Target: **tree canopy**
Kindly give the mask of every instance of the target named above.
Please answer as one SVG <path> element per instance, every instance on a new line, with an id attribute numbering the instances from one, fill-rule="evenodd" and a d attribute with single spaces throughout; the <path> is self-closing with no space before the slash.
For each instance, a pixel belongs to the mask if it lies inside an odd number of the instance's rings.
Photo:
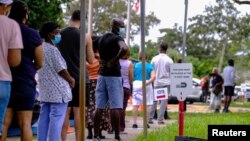
<path id="1" fill-rule="evenodd" d="M 128 4 L 126 0 L 94 0 L 93 3 L 93 25 L 92 23 L 93 29 L 93 34 L 97 35 L 101 35 L 106 32 L 109 31 L 110 26 L 110 22 L 112 18 L 121 18 L 125 20 L 126 20 L 127 16 L 127 4 Z M 129 38 L 133 39 L 134 35 L 138 34 L 141 29 L 140 28 L 140 17 L 132 8 L 131 13 L 131 37 Z M 146 15 L 145 20 L 145 33 L 147 36 L 149 32 L 149 29 L 159 24 L 160 20 L 157 18 L 153 12 L 152 12 L 148 15 Z M 69 16 L 72 12 L 73 10 L 78 9 L 79 9 L 80 5 L 80 1 L 79 0 L 75 0 L 70 3 L 67 9 L 66 16 Z M 131 1 L 131 7 L 133 7 L 135 3 Z"/>
<path id="2" fill-rule="evenodd" d="M 186 56 L 186 62 L 192 63 L 194 68 L 194 75 L 198 77 L 206 75 L 211 71 L 213 67 L 224 67 L 226 64 L 226 60 L 230 58 L 235 59 L 235 64 L 237 71 L 242 78 L 246 79 L 250 77 L 247 73 L 249 73 L 250 63 L 250 25 L 249 27 L 250 19 L 250 15 L 248 14 L 243 15 L 236 9 L 235 4 L 249 4 L 248 1 L 240 0 L 235 0 L 231 1 L 225 0 L 216 0 L 216 5 L 207 5 L 203 13 L 190 18 L 188 21 L 189 25 L 187 29 Z M 23 0 L 28 4 L 30 13 L 28 24 L 31 28 L 40 29 L 41 25 L 46 21 L 56 21 L 63 27 L 74 9 L 80 9 L 80 0 Z M 109 30 L 111 18 L 123 18 L 126 23 L 127 13 L 127 0 L 93 0 L 93 22 L 92 27 L 94 35 L 101 35 Z M 159 29 L 162 35 L 156 43 L 150 40 L 145 43 L 146 47 L 146 51 L 150 59 L 156 54 L 158 53 L 158 49 L 159 43 L 163 41 L 169 43 L 169 48 L 167 54 L 176 62 L 180 57 L 183 33 L 182 30 L 182 25 L 174 24 L 172 28 Z M 140 16 L 131 8 L 131 39 L 140 32 Z M 149 30 L 160 23 L 160 21 L 153 12 L 152 12 L 145 16 L 145 29 L 146 37 L 149 33 Z M 139 45 L 134 44 L 131 48 L 131 52 L 132 58 L 137 59 L 137 55 L 139 51 Z M 132 7 L 135 5 L 135 1 L 132 1 Z M 63 14 L 63 7 L 66 12 Z"/>
<path id="3" fill-rule="evenodd" d="M 67 3 L 72 0 L 24 0 L 22 1 L 26 2 L 29 8 L 29 16 L 28 25 L 33 28 L 38 29 L 40 29 L 44 22 L 48 21 L 52 21 L 57 22 L 62 26 L 64 25 L 64 21 L 63 19 L 64 17 L 62 9 L 62 4 L 67 4 Z"/>
<path id="4" fill-rule="evenodd" d="M 249 25 L 250 21 L 250 14 L 242 15 L 235 7 L 233 3 L 227 0 L 216 0 L 217 4 L 215 5 L 207 5 L 203 13 L 190 18 L 189 19 L 188 23 L 190 23 L 187 30 L 187 41 L 186 45 L 187 59 L 188 62 L 193 63 L 194 69 L 195 74 L 200 77 L 210 72 L 213 67 L 221 67 L 220 69 L 226 65 L 227 60 L 231 58 L 236 60 L 235 63 L 239 70 L 244 70 L 246 66 L 250 67 L 246 61 L 243 65 L 239 59 L 243 59 L 249 60 L 249 52 L 246 50 L 249 49 L 250 27 Z M 172 48 L 176 50 L 181 51 L 182 35 L 182 27 L 176 24 L 172 28 L 168 28 L 159 30 L 164 34 L 159 40 L 168 42 Z"/>

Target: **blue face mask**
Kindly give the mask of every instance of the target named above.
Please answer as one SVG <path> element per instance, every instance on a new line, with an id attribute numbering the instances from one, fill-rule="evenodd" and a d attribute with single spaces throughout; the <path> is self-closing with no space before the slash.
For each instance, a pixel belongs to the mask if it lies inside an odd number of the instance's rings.
<path id="1" fill-rule="evenodd" d="M 62 35 L 58 34 L 54 36 L 56 37 L 53 39 L 52 40 L 53 45 L 54 44 L 58 44 L 61 40 L 61 36 Z"/>
<path id="2" fill-rule="evenodd" d="M 126 32 L 125 28 L 121 28 L 123 27 L 119 28 L 119 32 L 118 33 L 120 37 L 125 38 L 126 36 Z"/>

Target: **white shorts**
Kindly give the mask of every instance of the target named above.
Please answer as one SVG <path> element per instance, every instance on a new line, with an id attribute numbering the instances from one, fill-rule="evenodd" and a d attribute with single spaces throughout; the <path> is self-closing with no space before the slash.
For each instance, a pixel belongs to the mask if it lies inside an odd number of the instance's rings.
<path id="1" fill-rule="evenodd" d="M 142 85 L 142 81 L 137 80 L 133 82 L 133 86 L 132 99 L 132 105 L 135 106 L 139 105 L 143 103 L 143 98 Z M 154 100 L 153 93 L 153 87 L 150 83 L 150 85 L 147 85 L 146 88 L 146 96 L 147 104 L 148 106 L 153 104 L 153 98 Z"/>

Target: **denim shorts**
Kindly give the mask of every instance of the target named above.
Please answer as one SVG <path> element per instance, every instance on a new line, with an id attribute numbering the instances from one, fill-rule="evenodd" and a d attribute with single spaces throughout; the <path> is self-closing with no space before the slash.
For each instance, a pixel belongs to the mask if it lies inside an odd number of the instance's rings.
<path id="1" fill-rule="evenodd" d="M 99 75 L 98 77 L 96 91 L 95 95 L 96 97 L 96 104 L 97 108 L 101 109 L 105 109 L 108 103 L 109 102 L 111 110 L 112 109 L 116 109 L 123 108 L 123 100 L 124 96 L 122 82 L 122 77 L 118 77 L 104 76 Z"/>
<path id="2" fill-rule="evenodd" d="M 11 90 L 10 82 L 8 81 L 0 81 L 0 125 L 4 124 L 3 123 L 4 118 L 7 106 L 9 101 L 10 95 L 10 88 Z M 2 133 L 2 126 L 0 126 L 0 133 Z"/>

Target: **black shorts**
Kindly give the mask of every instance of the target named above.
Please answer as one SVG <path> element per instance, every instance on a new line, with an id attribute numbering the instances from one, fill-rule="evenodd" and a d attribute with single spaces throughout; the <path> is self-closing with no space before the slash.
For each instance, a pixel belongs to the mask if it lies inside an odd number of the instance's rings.
<path id="1" fill-rule="evenodd" d="M 79 97 L 79 93 L 80 89 L 79 88 L 79 84 L 76 84 L 74 88 L 72 90 L 72 102 L 71 100 L 68 104 L 68 107 L 79 107 L 79 102 L 80 104 L 79 99 L 80 101 Z M 86 95 L 85 93 L 86 99 L 86 106 L 90 105 L 89 104 L 89 84 L 84 85 L 87 87 L 85 87 L 86 89 Z"/>
<path id="2" fill-rule="evenodd" d="M 32 111 L 34 108 L 35 100 L 35 96 L 29 97 L 22 95 L 14 94 L 12 93 L 10 97 L 9 104 L 8 103 L 8 108 L 11 108 L 15 111 Z"/>
<path id="3" fill-rule="evenodd" d="M 224 86 L 224 95 L 227 96 L 233 96 L 234 94 L 234 87 L 232 86 Z"/>

